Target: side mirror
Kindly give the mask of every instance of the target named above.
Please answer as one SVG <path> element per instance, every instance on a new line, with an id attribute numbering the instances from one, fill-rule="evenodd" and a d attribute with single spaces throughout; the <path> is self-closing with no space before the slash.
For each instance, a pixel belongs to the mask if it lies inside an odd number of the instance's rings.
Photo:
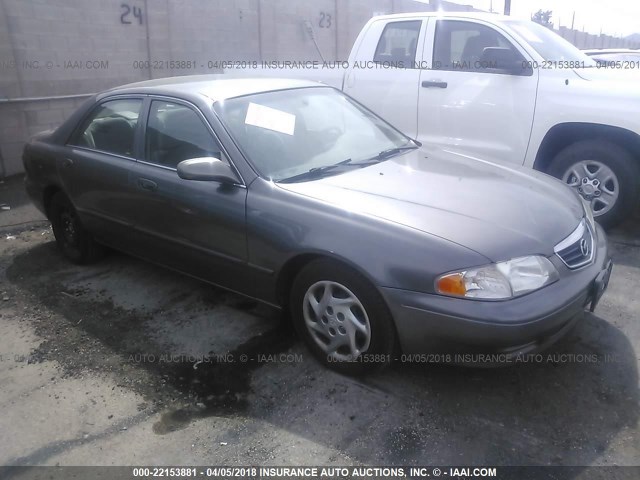
<path id="1" fill-rule="evenodd" d="M 207 181 L 216 181 L 222 183 L 238 183 L 239 179 L 231 167 L 226 163 L 215 157 L 202 157 L 182 161 L 177 166 L 177 172 L 179 177 L 186 180 Z"/>
<path id="2" fill-rule="evenodd" d="M 512 75 L 525 76 L 531 76 L 533 73 L 533 69 L 529 62 L 520 55 L 509 48 L 497 47 L 486 47 L 479 61 L 481 69 L 495 70 Z"/>

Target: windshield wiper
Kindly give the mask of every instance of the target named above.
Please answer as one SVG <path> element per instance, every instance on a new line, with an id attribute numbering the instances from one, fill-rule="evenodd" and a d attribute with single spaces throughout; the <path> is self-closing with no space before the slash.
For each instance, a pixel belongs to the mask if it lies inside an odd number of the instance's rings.
<path id="1" fill-rule="evenodd" d="M 347 166 L 352 162 L 352 158 L 347 159 L 342 161 L 335 164 L 328 165 L 320 167 L 315 167 L 306 172 L 284 179 L 279 181 L 279 183 L 294 183 L 301 180 L 322 178 L 324 176 L 331 173 L 334 170 Z"/>
<path id="2" fill-rule="evenodd" d="M 417 145 L 406 145 L 408 146 L 396 147 L 385 150 L 381 152 L 377 155 L 370 160 L 383 160 L 399 154 L 404 151 L 409 150 L 413 150 L 419 148 Z"/>
<path id="3" fill-rule="evenodd" d="M 335 164 L 319 167 L 315 167 L 309 170 L 307 173 L 312 173 L 316 172 L 321 173 L 330 171 L 342 166 L 350 164 L 352 161 L 351 157 L 347 159 L 342 161 Z"/>
<path id="4" fill-rule="evenodd" d="M 335 164 L 319 167 L 315 167 L 306 172 L 287 178 L 278 181 L 278 183 L 294 183 L 299 181 L 317 179 L 329 175 L 341 167 L 358 168 L 363 168 L 380 162 L 386 159 L 396 155 L 404 151 L 417 149 L 421 144 L 416 142 L 411 145 L 396 147 L 382 151 L 375 156 L 362 161 L 354 162 L 349 158 Z"/>

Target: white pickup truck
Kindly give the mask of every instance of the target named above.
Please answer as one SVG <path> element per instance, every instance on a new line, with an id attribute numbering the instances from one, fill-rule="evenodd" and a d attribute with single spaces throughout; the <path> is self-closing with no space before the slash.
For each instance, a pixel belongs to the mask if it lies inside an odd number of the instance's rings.
<path id="1" fill-rule="evenodd" d="M 405 133 L 425 144 L 497 162 L 512 162 L 554 175 L 573 187 L 590 202 L 596 219 L 607 228 L 618 223 L 637 206 L 640 189 L 640 70 L 636 69 L 605 69 L 552 31 L 535 23 L 492 14 L 434 12 L 402 14 L 374 17 L 363 28 L 356 40 L 345 68 L 335 69 L 335 63 L 289 64 L 274 68 L 271 64 L 244 73 L 318 80 L 341 89 L 382 116 Z"/>

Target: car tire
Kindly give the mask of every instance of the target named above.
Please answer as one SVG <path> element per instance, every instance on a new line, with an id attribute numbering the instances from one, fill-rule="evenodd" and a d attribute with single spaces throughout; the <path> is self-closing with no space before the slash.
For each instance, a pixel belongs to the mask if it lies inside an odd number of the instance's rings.
<path id="1" fill-rule="evenodd" d="M 324 365 L 338 372 L 350 375 L 364 374 L 386 366 L 390 363 L 396 340 L 396 334 L 393 319 L 383 298 L 374 286 L 360 274 L 338 262 L 328 259 L 318 259 L 306 265 L 296 277 L 291 292 L 290 305 L 292 320 L 296 331 L 319 361 Z"/>
<path id="2" fill-rule="evenodd" d="M 638 204 L 640 169 L 638 164 L 627 150 L 613 143 L 602 140 L 588 140 L 575 143 L 560 151 L 552 161 L 547 172 L 573 187 L 585 198 L 591 203 L 595 219 L 606 229 L 617 225 L 630 216 Z M 593 181 L 597 181 L 598 186 L 592 185 Z M 602 202 L 608 202 L 607 206 Z"/>
<path id="3" fill-rule="evenodd" d="M 79 264 L 86 264 L 94 262 L 101 258 L 104 254 L 104 248 L 95 241 L 92 236 L 83 226 L 72 203 L 62 192 L 58 192 L 52 197 L 49 209 L 50 218 L 54 235 L 59 248 L 66 257 L 73 262 Z"/>

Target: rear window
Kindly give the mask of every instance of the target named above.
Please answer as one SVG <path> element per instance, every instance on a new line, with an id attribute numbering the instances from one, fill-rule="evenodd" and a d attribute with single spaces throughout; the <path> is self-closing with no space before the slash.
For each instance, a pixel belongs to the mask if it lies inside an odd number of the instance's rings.
<path id="1" fill-rule="evenodd" d="M 417 48 L 417 43 L 422 22 L 420 21 L 405 21 L 388 23 L 385 28 L 378 43 L 374 57 L 374 62 L 389 64 L 401 68 L 414 68 Z"/>
<path id="2" fill-rule="evenodd" d="M 141 99 L 123 99 L 108 101 L 100 104 L 80 126 L 72 136 L 69 144 L 113 154 L 130 157 L 134 157 L 134 138 L 142 103 Z"/>

